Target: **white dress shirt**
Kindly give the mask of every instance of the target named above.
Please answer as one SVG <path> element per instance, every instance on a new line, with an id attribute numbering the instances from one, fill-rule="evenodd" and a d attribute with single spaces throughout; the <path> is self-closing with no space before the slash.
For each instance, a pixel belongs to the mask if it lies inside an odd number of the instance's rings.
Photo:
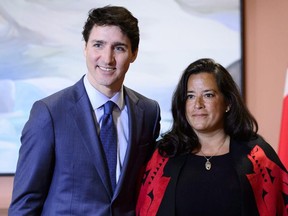
<path id="1" fill-rule="evenodd" d="M 129 124 L 127 107 L 125 104 L 124 98 L 123 85 L 120 91 L 111 98 L 109 98 L 97 90 L 92 86 L 87 78 L 87 75 L 85 75 L 84 80 L 84 85 L 88 96 L 93 108 L 95 115 L 95 120 L 98 136 L 100 131 L 103 116 L 104 112 L 104 104 L 109 100 L 113 101 L 117 106 L 115 106 L 112 113 L 115 126 L 117 130 L 117 157 L 116 178 L 116 182 L 118 182 L 121 172 L 126 153 L 129 137 Z"/>

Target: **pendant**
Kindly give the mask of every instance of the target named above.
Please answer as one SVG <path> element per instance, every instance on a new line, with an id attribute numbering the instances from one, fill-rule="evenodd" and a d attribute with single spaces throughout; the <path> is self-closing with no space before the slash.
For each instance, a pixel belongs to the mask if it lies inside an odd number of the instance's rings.
<path id="1" fill-rule="evenodd" d="M 211 168 L 211 163 L 208 159 L 205 164 L 205 166 L 206 170 L 210 170 Z"/>

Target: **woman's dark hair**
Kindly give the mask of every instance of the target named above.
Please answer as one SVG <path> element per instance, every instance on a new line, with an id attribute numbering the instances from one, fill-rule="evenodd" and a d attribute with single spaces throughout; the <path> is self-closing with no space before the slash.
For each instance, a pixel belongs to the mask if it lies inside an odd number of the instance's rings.
<path id="1" fill-rule="evenodd" d="M 242 98 L 239 90 L 231 75 L 223 66 L 211 59 L 205 58 L 204 59 L 200 59 L 190 64 L 185 70 L 182 75 L 174 92 L 172 99 L 172 110 L 173 122 L 171 130 L 162 135 L 162 139 L 159 141 L 157 146 L 160 153 L 164 156 L 172 157 L 179 154 L 198 152 L 201 147 L 197 136 L 189 124 L 186 118 L 186 111 L 187 85 L 190 75 L 195 74 L 204 73 L 202 72 L 213 74 L 216 80 L 218 88 L 225 98 L 226 103 L 230 105 L 230 110 L 224 114 L 224 130 L 231 138 L 239 140 L 249 140 L 257 134 L 258 126 L 256 119 L 252 115 L 247 108 Z"/>
<path id="2" fill-rule="evenodd" d="M 140 38 L 139 33 L 138 20 L 126 8 L 117 6 L 106 6 L 101 8 L 91 9 L 89 12 L 87 20 L 83 28 L 82 34 L 85 41 L 87 43 L 92 29 L 94 25 L 101 26 L 117 26 L 121 29 L 122 33 L 126 35 L 129 39 L 131 43 L 131 48 L 133 53 L 136 51 L 139 45 Z"/>

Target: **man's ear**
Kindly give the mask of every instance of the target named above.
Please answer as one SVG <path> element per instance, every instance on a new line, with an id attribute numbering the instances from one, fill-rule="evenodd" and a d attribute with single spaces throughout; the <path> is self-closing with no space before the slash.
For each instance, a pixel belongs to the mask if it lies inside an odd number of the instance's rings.
<path id="1" fill-rule="evenodd" d="M 130 63 L 132 63 L 136 60 L 138 53 L 138 48 L 131 54 L 133 55 L 131 59 Z"/>
<path id="2" fill-rule="evenodd" d="M 83 44 L 83 54 L 86 58 L 86 54 L 87 44 L 85 41 Z"/>

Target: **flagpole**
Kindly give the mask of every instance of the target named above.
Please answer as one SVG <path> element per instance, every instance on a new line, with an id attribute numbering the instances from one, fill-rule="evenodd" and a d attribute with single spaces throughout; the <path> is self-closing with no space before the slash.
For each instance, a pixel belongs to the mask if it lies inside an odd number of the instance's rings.
<path id="1" fill-rule="evenodd" d="M 282 111 L 282 115 L 281 124 L 279 141 L 278 152 L 279 157 L 282 162 L 286 168 L 287 170 L 288 168 L 288 70 L 287 68 L 286 75 L 284 91 L 284 94 Z"/>

